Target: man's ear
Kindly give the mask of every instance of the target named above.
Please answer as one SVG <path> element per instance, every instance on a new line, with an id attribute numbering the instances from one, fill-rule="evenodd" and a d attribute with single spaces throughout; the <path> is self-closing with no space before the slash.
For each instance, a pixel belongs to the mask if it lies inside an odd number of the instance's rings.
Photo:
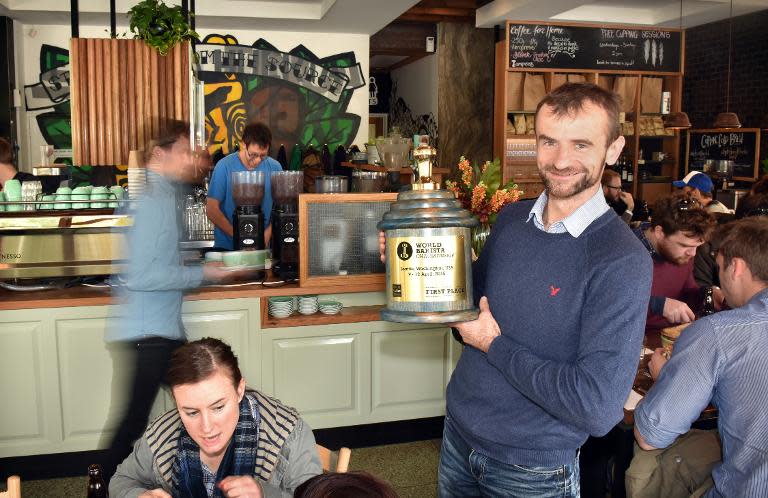
<path id="1" fill-rule="evenodd" d="M 727 270 L 733 272 L 733 276 L 735 279 L 747 277 L 751 281 L 751 272 L 745 260 L 738 257 L 731 258 L 731 262 Z"/>
<path id="2" fill-rule="evenodd" d="M 609 145 L 606 155 L 606 164 L 611 165 L 616 163 L 625 145 L 625 137 L 621 135 Z"/>

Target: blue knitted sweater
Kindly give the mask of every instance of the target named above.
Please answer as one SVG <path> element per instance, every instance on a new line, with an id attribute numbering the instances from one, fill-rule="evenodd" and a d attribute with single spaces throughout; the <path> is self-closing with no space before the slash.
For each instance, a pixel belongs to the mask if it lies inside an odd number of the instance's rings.
<path id="1" fill-rule="evenodd" d="M 652 265 L 649 254 L 623 221 L 611 209 L 594 221 L 577 239 L 568 233 L 546 233 L 527 220 L 532 203 L 520 202 L 504 208 L 473 270 L 475 300 L 487 295 L 491 312 L 502 330 L 486 354 L 472 347 L 465 347 L 447 389 L 447 413 L 467 443 L 482 453 L 505 463 L 532 466 L 555 466 L 570 463 L 588 435 L 602 436 L 623 418 L 623 410 L 638 364 L 651 285 Z"/>

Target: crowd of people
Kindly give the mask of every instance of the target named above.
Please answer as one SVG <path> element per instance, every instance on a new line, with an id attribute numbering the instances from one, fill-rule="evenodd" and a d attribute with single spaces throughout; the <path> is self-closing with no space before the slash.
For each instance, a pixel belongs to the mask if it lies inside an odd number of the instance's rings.
<path id="1" fill-rule="evenodd" d="M 768 207 L 765 180 L 757 183 L 732 221 L 712 198 L 712 181 L 696 172 L 675 183 L 680 190 L 653 203 L 650 221 L 633 222 L 634 197 L 622 190 L 621 178 L 610 169 L 626 145 L 619 126 L 620 99 L 613 93 L 591 84 L 568 82 L 544 97 L 536 110 L 537 164 L 546 189 L 535 201 L 512 203 L 501 212 L 473 270 L 473 287 L 480 311 L 478 319 L 453 325 L 465 346 L 447 387 L 446 413 L 438 473 L 439 497 L 582 496 L 581 451 L 587 441 L 600 440 L 624 419 L 624 406 L 637 372 L 639 351 L 660 346 L 660 329 L 689 322 L 668 359 L 656 348 L 651 363 L 656 382 L 636 410 L 634 432 L 638 446 L 625 483 L 628 496 L 768 496 L 768 414 L 759 408 L 768 398 L 768 334 Z M 180 312 L 182 289 L 228 278 L 213 267 L 184 267 L 179 264 L 177 222 L 171 200 L 176 182 L 189 180 L 203 169 L 178 123 L 147 150 L 148 200 L 136 215 L 133 252 L 142 256 L 126 275 L 126 314 L 108 338 L 115 348 L 129 349 L 134 364 L 130 406 L 111 449 L 115 468 L 109 486 L 112 497 L 395 497 L 390 485 L 367 473 L 323 474 L 310 427 L 295 409 L 246 385 L 231 347 L 213 338 L 187 343 Z M 231 247 L 233 205 L 228 181 L 231 171 L 278 168 L 268 156 L 271 138 L 267 126 L 252 123 L 245 128 L 240 150 L 222 159 L 214 170 L 207 210 L 216 227 L 216 246 Z M 164 379 L 177 407 L 147 425 L 151 402 Z M 710 402 L 719 409 L 718 433 L 689 431 L 692 424 Z M 716 313 L 700 318 L 703 295 L 711 295 Z M 671 462 L 685 462 L 688 473 L 679 472 Z"/>

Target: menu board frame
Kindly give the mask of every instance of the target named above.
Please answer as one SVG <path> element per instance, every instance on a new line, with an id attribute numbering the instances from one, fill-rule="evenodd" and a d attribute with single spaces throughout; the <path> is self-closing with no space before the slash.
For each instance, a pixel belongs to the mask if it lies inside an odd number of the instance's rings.
<path id="1" fill-rule="evenodd" d="M 754 155 L 752 159 L 752 174 L 748 176 L 741 175 L 737 176 L 737 172 L 735 168 L 733 180 L 748 181 L 756 180 L 759 175 L 759 161 L 761 132 L 761 128 L 710 128 L 706 129 L 692 129 L 688 130 L 686 140 L 685 163 L 685 170 L 686 174 L 690 171 L 691 149 L 691 138 L 697 135 L 716 134 L 747 133 L 745 134 L 754 135 Z M 696 171 L 702 171 L 699 169 L 695 168 Z"/>
<path id="2" fill-rule="evenodd" d="M 559 73 L 574 72 L 594 72 L 604 74 L 630 74 L 653 75 L 682 75 L 684 71 L 685 51 L 685 31 L 678 28 L 660 28 L 655 26 L 610 24 L 543 22 L 531 21 L 507 21 L 505 27 L 505 53 L 507 70 L 512 71 L 537 72 L 555 72 Z M 511 62 L 510 43 L 510 26 L 529 25 L 547 27 L 555 27 L 602 30 L 636 30 L 675 33 L 679 34 L 679 43 L 676 48 L 676 54 L 679 58 L 677 70 L 673 71 L 665 70 L 650 70 L 626 68 L 627 69 L 600 67 L 591 64 L 584 67 L 564 68 L 555 63 L 531 67 L 513 66 Z"/>

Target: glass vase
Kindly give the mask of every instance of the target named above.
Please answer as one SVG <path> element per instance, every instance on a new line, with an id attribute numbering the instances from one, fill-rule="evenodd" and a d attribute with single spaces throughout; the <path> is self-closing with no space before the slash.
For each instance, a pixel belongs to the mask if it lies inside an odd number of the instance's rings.
<path id="1" fill-rule="evenodd" d="M 472 246 L 475 257 L 479 257 L 482 250 L 491 230 L 491 225 L 487 223 L 480 223 L 478 226 L 472 229 Z"/>

